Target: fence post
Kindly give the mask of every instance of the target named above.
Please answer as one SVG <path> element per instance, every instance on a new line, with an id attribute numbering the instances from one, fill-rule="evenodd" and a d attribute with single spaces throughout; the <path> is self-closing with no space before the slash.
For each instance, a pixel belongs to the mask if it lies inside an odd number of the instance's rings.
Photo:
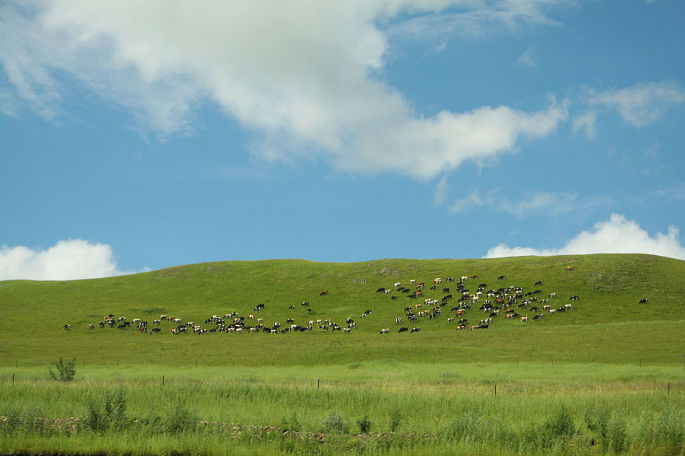
<path id="1" fill-rule="evenodd" d="M 495 398 L 497 394 L 497 386 L 498 385 L 494 384 L 494 394 Z"/>
<path id="2" fill-rule="evenodd" d="M 12 383 L 14 386 L 15 380 L 15 375 L 13 372 L 12 377 Z"/>
<path id="3" fill-rule="evenodd" d="M 671 387 L 670 383 L 668 383 L 667 390 L 667 394 L 670 395 L 670 391 Z"/>
<path id="4" fill-rule="evenodd" d="M 320 379 L 317 379 L 317 389 L 321 388 L 320 387 Z"/>
<path id="5" fill-rule="evenodd" d="M 165 382 L 165 378 L 163 374 L 162 379 L 162 386 L 164 386 Z"/>

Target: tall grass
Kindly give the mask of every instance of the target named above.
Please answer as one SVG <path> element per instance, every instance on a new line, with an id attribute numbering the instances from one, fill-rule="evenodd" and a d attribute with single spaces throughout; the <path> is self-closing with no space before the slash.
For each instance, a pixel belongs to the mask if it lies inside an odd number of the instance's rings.
<path id="1" fill-rule="evenodd" d="M 36 445 L 46 452 L 99 453 L 104 441 L 117 451 L 138 454 L 168 454 L 177 450 L 191 454 L 232 454 L 237 446 L 247 454 L 264 452 L 318 454 L 360 453 L 371 454 L 450 454 L 447 448 L 469 454 L 561 454 L 644 453 L 683 454 L 685 439 L 685 391 L 682 383 L 668 390 L 661 386 L 682 368 L 652 368 L 652 381 L 638 378 L 626 380 L 626 370 L 609 375 L 610 366 L 596 374 L 588 374 L 584 385 L 576 385 L 573 375 L 535 373 L 535 366 L 466 365 L 413 366 L 374 364 L 373 373 L 338 365 L 330 375 L 340 375 L 340 381 L 325 380 L 327 368 L 189 370 L 168 371 L 164 386 L 150 371 L 107 379 L 96 369 L 84 372 L 70 384 L 49 381 L 29 375 L 0 386 L 0 415 L 6 418 L 0 428 L 0 452 L 34 451 Z M 505 382 L 498 384 L 497 396 L 492 381 L 475 381 L 475 370 L 484 380 L 496 378 L 501 368 L 512 367 Z M 464 378 L 445 378 L 445 372 L 456 368 L 464 371 Z M 403 377 L 388 385 L 385 380 L 396 376 Z M 81 442 L 81 450 L 73 446 L 74 441 Z M 101 420 L 92 420 L 94 410 Z M 588 367 L 579 365 L 574 372 Z"/>

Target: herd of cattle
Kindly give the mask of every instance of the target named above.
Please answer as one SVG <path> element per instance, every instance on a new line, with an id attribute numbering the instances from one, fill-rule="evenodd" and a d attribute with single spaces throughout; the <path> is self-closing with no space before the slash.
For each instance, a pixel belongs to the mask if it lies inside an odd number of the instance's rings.
<path id="1" fill-rule="evenodd" d="M 458 331 L 468 329 L 472 330 L 489 328 L 497 319 L 517 319 L 523 323 L 544 318 L 546 315 L 573 310 L 572 303 L 552 304 L 558 300 L 555 292 L 542 294 L 543 281 L 536 281 L 528 292 L 523 287 L 514 285 L 491 287 L 486 283 L 477 283 L 478 275 L 460 277 L 434 278 L 428 287 L 425 282 L 411 279 L 407 284 L 396 282 L 387 288 L 379 287 L 376 292 L 388 296 L 398 310 L 394 322 L 398 333 L 414 333 L 420 331 L 419 321 L 426 319 L 432 320 L 442 318 L 443 313 L 447 314 L 446 323 L 455 326 Z M 175 315 L 165 314 L 156 319 L 149 321 L 138 318 L 128 319 L 124 316 L 105 315 L 100 322 L 88 324 L 88 329 L 102 328 L 135 329 L 141 333 L 158 334 L 165 332 L 176 334 L 192 333 L 197 334 L 222 333 L 290 333 L 316 331 L 338 331 L 342 333 L 349 333 L 357 328 L 357 324 L 351 316 L 339 324 L 332 318 L 309 319 L 298 323 L 294 318 L 289 318 L 282 324 L 277 321 L 265 322 L 262 316 L 265 304 L 257 304 L 249 315 L 240 315 L 236 312 L 210 316 L 198 322 L 185 320 Z M 308 313 L 312 311 L 309 302 L 305 301 L 298 305 Z M 372 309 L 367 309 L 358 318 L 366 319 L 372 314 Z M 380 329 L 380 334 L 389 334 L 391 330 L 389 325 Z M 471 321 L 466 316 L 473 317 L 472 309 L 478 309 L 477 317 Z M 321 290 L 319 296 L 328 296 L 328 290 Z M 506 276 L 499 275 L 498 282 L 506 281 Z M 576 294 L 568 299 L 574 301 L 580 299 Z M 295 305 L 288 305 L 289 310 L 297 309 Z M 399 304 L 400 297 L 406 298 L 403 304 Z M 69 330 L 72 325 L 66 324 L 63 329 Z"/>
<path id="2" fill-rule="evenodd" d="M 450 315 L 447 319 L 447 323 L 455 323 L 457 330 L 488 329 L 495 319 L 502 315 L 507 319 L 519 319 L 524 323 L 533 320 L 538 320 L 549 314 L 573 310 L 572 303 L 563 304 L 557 307 L 552 304 L 557 296 L 556 292 L 549 293 L 546 297 L 541 298 L 542 290 L 538 288 L 525 292 L 523 287 L 512 285 L 490 289 L 486 283 L 479 283 L 474 291 L 467 288 L 467 280 L 479 279 L 477 275 L 461 276 L 457 282 L 454 277 L 434 278 L 429 291 L 441 291 L 442 296 L 438 298 L 424 297 L 426 283 L 410 279 L 408 287 L 397 281 L 390 288 L 380 287 L 375 292 L 391 296 L 392 301 L 397 301 L 402 293 L 411 300 L 420 301 L 414 304 L 404 307 L 404 315 L 396 317 L 395 324 L 400 325 L 405 321 L 415 323 L 423 318 L 434 319 L 440 317 L 444 308 L 449 307 Z M 476 325 L 465 317 L 467 311 L 476 307 L 483 314 Z M 409 327 L 401 326 L 397 332 L 419 332 L 420 327 L 413 327 L 410 331 Z M 380 334 L 390 334 L 390 327 L 380 329 Z M 535 281 L 534 287 L 543 286 L 543 281 Z M 580 299 L 576 294 L 569 298 L 573 301 Z M 505 275 L 499 275 L 498 281 L 506 280 Z"/>

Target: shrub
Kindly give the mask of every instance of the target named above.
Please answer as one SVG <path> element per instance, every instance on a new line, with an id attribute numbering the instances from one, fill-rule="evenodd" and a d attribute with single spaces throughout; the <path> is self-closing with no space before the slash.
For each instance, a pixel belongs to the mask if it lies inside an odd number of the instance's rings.
<path id="1" fill-rule="evenodd" d="M 280 427 L 282 430 L 299 431 L 301 430 L 301 426 L 298 419 L 296 414 L 294 412 L 289 421 L 284 415 L 280 422 Z"/>
<path id="2" fill-rule="evenodd" d="M 363 417 L 358 419 L 357 422 L 358 427 L 360 432 L 364 434 L 370 432 L 371 426 L 372 424 L 367 415 Z"/>
<path id="3" fill-rule="evenodd" d="M 607 425 L 607 438 L 610 446 L 615 453 L 620 453 L 624 451 L 628 448 L 628 436 L 626 428 L 626 422 L 618 415 L 614 415 Z"/>
<path id="4" fill-rule="evenodd" d="M 197 423 L 197 418 L 184 408 L 180 407 L 175 407 L 171 415 L 167 418 L 166 427 L 166 431 L 171 434 L 176 434 L 191 431 L 194 429 Z"/>
<path id="5" fill-rule="evenodd" d="M 58 380 L 64 382 L 69 382 L 73 380 L 75 376 L 76 372 L 75 365 L 75 357 L 70 362 L 69 360 L 65 361 L 61 356 L 58 361 L 53 364 L 57 370 L 56 374 L 50 367 L 48 370 L 50 375 L 54 380 Z"/>
<path id="6" fill-rule="evenodd" d="M 391 432 L 395 432 L 398 430 L 401 423 L 401 417 L 402 419 L 401 413 L 396 408 L 392 413 L 390 417 L 390 430 Z"/>
<path id="7" fill-rule="evenodd" d="M 606 437 L 607 433 L 609 417 L 609 411 L 605 408 L 599 407 L 597 408 L 589 408 L 584 411 L 584 419 L 586 423 L 588 429 L 599 433 L 602 437 Z"/>
<path id="8" fill-rule="evenodd" d="M 322 426 L 324 431 L 334 433 L 347 433 L 347 427 L 343 419 L 342 415 L 338 412 L 334 410 L 330 410 L 327 415 L 322 422 Z"/>
<path id="9" fill-rule="evenodd" d="M 543 445 L 553 445 L 556 438 L 566 438 L 575 435 L 577 431 L 572 417 L 563 404 L 558 412 L 542 425 L 541 430 L 539 434 L 542 439 Z"/>
<path id="10" fill-rule="evenodd" d="M 88 408 L 88 416 L 86 419 L 86 423 L 89 428 L 96 432 L 105 432 L 110 429 L 120 431 L 125 429 L 129 424 L 126 415 L 126 399 L 121 388 L 116 395 L 107 392 L 101 400 L 93 398 L 89 401 Z"/>
<path id="11" fill-rule="evenodd" d="M 673 449 L 681 448 L 685 447 L 685 421 L 683 414 L 673 409 L 667 408 L 666 407 L 658 418 L 656 425 L 656 431 L 660 441 L 664 443 L 669 447 Z"/>

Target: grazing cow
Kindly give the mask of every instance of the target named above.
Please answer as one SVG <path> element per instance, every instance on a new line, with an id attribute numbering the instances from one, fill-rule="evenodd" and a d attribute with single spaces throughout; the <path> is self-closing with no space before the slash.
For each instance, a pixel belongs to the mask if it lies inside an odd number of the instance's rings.
<path id="1" fill-rule="evenodd" d="M 575 295 L 573 296 L 572 297 L 571 295 L 570 300 L 574 300 L 575 301 L 579 300 L 579 296 Z"/>
<path id="2" fill-rule="evenodd" d="M 420 328 L 418 327 L 414 327 L 413 329 L 412 327 L 411 333 L 419 332 L 420 330 Z"/>
<path id="3" fill-rule="evenodd" d="M 383 287 L 381 287 L 377 289 L 376 292 L 378 293 L 385 292 L 385 288 Z"/>
<path id="4" fill-rule="evenodd" d="M 395 320 L 396 325 L 397 324 L 400 324 L 402 320 L 402 318 L 401 317 L 397 317 Z"/>
<path id="5" fill-rule="evenodd" d="M 150 334 L 156 333 L 160 333 L 161 331 L 161 329 L 157 327 L 158 328 L 152 328 L 149 333 Z"/>
<path id="6" fill-rule="evenodd" d="M 571 271 L 574 270 L 574 267 L 570 266 L 567 266 L 566 269 L 567 271 Z"/>
<path id="7" fill-rule="evenodd" d="M 555 292 L 551 293 L 549 295 L 550 298 L 553 298 L 557 296 L 557 293 Z"/>
<path id="8" fill-rule="evenodd" d="M 523 314 L 525 315 L 521 316 L 521 322 L 527 322 L 528 320 L 528 316 L 527 314 Z"/>
<path id="9" fill-rule="evenodd" d="M 69 330 L 71 327 L 71 325 L 69 324 L 65 324 L 64 326 L 64 330 Z"/>
<path id="10" fill-rule="evenodd" d="M 391 296 L 391 300 L 397 300 L 398 299 L 397 296 Z"/>
<path id="11" fill-rule="evenodd" d="M 643 304 L 648 302 L 648 299 L 646 298 L 641 299 L 639 300 L 639 304 Z"/>
<path id="12" fill-rule="evenodd" d="M 88 324 L 88 329 L 94 329 L 94 324 Z"/>
<path id="13" fill-rule="evenodd" d="M 499 275 L 498 278 L 498 280 L 506 280 L 506 276 L 502 275 Z"/>
<path id="14" fill-rule="evenodd" d="M 401 284 L 400 282 L 396 282 L 395 284 L 394 282 L 394 287 L 396 288 L 400 286 Z"/>
<path id="15" fill-rule="evenodd" d="M 535 282 L 534 285 L 536 286 L 541 285 L 543 284 L 542 280 L 539 280 Z"/>
<path id="16" fill-rule="evenodd" d="M 565 304 L 564 308 L 567 310 L 572 310 L 572 305 L 570 304 Z"/>
<path id="17" fill-rule="evenodd" d="M 442 278 L 438 277 L 436 277 L 433 281 L 436 285 L 441 283 L 442 282 Z"/>
<path id="18" fill-rule="evenodd" d="M 320 296 L 328 295 L 328 290 L 323 290 L 320 292 Z"/>
<path id="19" fill-rule="evenodd" d="M 390 330 L 389 328 L 384 328 L 380 330 L 380 334 L 389 334 Z"/>
<path id="20" fill-rule="evenodd" d="M 399 328 L 398 332 L 400 333 L 403 332 L 407 332 L 409 329 L 406 327 L 403 327 Z"/>

